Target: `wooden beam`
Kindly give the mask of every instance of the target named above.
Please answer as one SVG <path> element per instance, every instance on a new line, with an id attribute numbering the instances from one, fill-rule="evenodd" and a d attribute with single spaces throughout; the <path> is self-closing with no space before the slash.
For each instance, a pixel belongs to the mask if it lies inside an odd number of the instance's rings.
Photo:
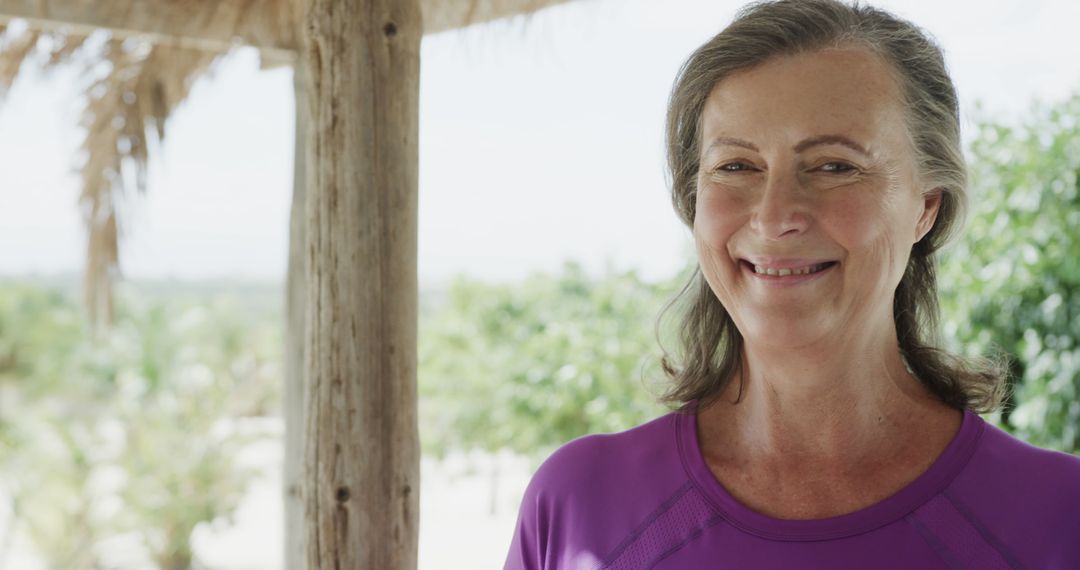
<path id="1" fill-rule="evenodd" d="M 67 28 L 84 34 L 104 28 L 122 36 L 148 36 L 156 42 L 221 51 L 235 45 L 248 45 L 256 47 L 281 61 L 291 60 L 299 46 L 299 28 L 293 24 L 303 15 L 301 0 L 76 0 L 0 0 L 0 24 L 16 18 L 25 19 L 36 29 L 57 30 Z M 570 0 L 422 0 L 424 33 L 434 33 L 501 18 L 529 13 Z"/>
<path id="2" fill-rule="evenodd" d="M 308 569 L 415 570 L 417 562 L 419 507 L 419 444 L 417 414 L 417 219 L 420 44 L 422 32 L 419 0 L 311 0 L 305 20 L 305 43 L 300 60 L 310 76 L 308 145 L 307 252 L 307 341 L 304 354 L 306 419 L 304 496 Z"/>

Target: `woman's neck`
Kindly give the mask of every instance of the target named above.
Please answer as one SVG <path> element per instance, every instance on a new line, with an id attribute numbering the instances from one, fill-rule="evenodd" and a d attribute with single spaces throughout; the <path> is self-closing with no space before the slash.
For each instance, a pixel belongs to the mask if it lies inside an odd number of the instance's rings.
<path id="1" fill-rule="evenodd" d="M 900 447 L 916 445 L 922 429 L 940 426 L 942 421 L 954 421 L 958 416 L 906 369 L 893 330 L 883 330 L 875 334 L 868 332 L 823 344 L 792 348 L 778 348 L 747 342 L 743 354 L 741 372 L 727 387 L 721 398 L 701 414 L 704 429 L 716 429 L 727 450 L 717 450 L 743 461 L 765 462 L 780 470 L 820 466 L 847 472 L 857 471 L 859 465 L 878 462 L 881 455 L 893 453 Z"/>

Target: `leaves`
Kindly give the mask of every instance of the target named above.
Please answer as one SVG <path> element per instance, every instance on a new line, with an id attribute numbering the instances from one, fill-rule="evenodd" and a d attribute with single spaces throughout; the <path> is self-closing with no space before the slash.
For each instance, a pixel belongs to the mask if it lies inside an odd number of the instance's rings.
<path id="1" fill-rule="evenodd" d="M 644 283 L 632 273 L 590 279 L 577 265 L 567 264 L 559 276 L 533 275 L 519 286 L 484 284 L 464 279 L 456 281 L 442 300 L 426 310 L 421 319 L 419 375 L 424 451 L 440 455 L 456 450 L 480 449 L 494 451 L 506 448 L 535 456 L 584 433 L 621 431 L 664 412 L 642 385 L 643 367 L 659 358 L 652 323 L 667 289 Z"/>
<path id="2" fill-rule="evenodd" d="M 947 331 L 959 342 L 976 351 L 999 349 L 1010 353 L 1017 386 L 1015 409 L 1008 407 L 1002 418 L 1007 426 L 1034 443 L 1074 452 L 1080 449 L 1080 404 L 1076 403 L 1080 380 L 1080 262 L 1080 114 L 1080 94 L 1053 106 L 1036 107 L 1020 125 L 1011 126 L 988 120 L 979 123 L 977 136 L 971 148 L 973 212 L 965 238 L 947 253 L 942 267 L 943 305 L 947 318 Z"/>

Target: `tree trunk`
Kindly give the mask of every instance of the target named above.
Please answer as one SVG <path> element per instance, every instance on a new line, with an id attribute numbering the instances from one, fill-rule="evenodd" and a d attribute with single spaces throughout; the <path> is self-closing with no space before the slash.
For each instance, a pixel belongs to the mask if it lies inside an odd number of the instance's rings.
<path id="1" fill-rule="evenodd" d="M 308 325 L 305 352 L 306 427 L 304 492 L 308 566 L 312 569 L 415 569 L 417 563 L 419 458 L 416 387 L 418 102 L 421 23 L 419 0 L 310 0 L 301 59 L 311 74 L 307 219 Z"/>
<path id="2" fill-rule="evenodd" d="M 305 455 L 303 447 L 305 423 L 303 419 L 306 406 L 304 400 L 304 344 L 306 340 L 305 329 L 307 321 L 306 305 L 307 293 L 305 286 L 307 272 L 305 263 L 307 246 L 305 230 L 306 216 L 306 165 L 309 159 L 306 153 L 309 122 L 307 97 L 310 89 L 309 81 L 303 65 L 294 65 L 294 86 L 296 115 L 294 149 L 294 188 L 291 206 L 286 299 L 286 312 L 284 390 L 285 443 L 283 473 L 284 479 L 285 523 L 284 557 L 286 570 L 305 570 L 305 545 L 303 484 Z"/>

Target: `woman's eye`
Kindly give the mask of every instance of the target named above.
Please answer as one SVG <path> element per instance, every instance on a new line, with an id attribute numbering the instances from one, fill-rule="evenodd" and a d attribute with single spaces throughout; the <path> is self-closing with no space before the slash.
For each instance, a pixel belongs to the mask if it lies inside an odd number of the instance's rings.
<path id="1" fill-rule="evenodd" d="M 751 166 L 742 162 L 732 162 L 723 164 L 717 167 L 714 171 L 721 172 L 740 172 L 752 170 Z"/>
<path id="2" fill-rule="evenodd" d="M 817 170 L 828 173 L 842 174 L 852 172 L 856 168 L 849 164 L 840 162 L 828 162 L 818 167 Z"/>

